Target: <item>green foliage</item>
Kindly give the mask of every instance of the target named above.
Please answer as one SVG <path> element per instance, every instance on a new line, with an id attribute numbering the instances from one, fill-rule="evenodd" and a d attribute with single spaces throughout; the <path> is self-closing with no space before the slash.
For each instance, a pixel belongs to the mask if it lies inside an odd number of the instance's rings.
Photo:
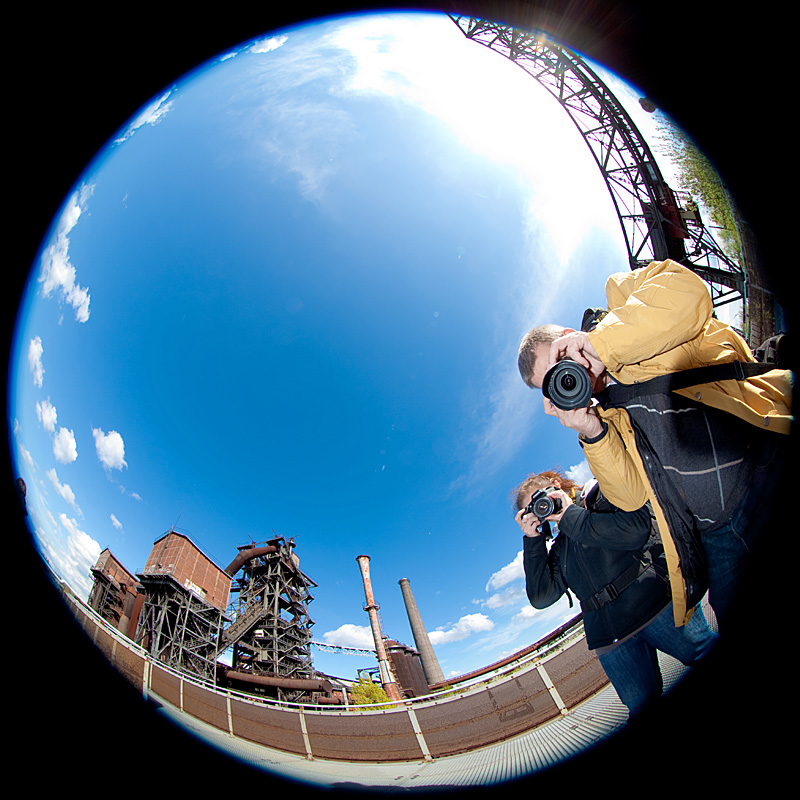
<path id="1" fill-rule="evenodd" d="M 713 224 L 722 230 L 714 232 L 724 249 L 735 258 L 740 258 L 740 247 L 733 213 L 727 192 L 720 176 L 711 162 L 702 152 L 687 134 L 664 117 L 660 117 L 657 124 L 660 134 L 657 138 L 660 143 L 657 147 L 663 153 L 676 165 L 678 172 L 679 187 L 674 187 L 686 192 L 698 199 L 707 210 Z"/>
<path id="2" fill-rule="evenodd" d="M 359 683 L 353 686 L 351 692 L 353 704 L 358 705 L 387 702 L 390 699 L 383 688 L 366 677 L 362 675 L 359 679 Z"/>

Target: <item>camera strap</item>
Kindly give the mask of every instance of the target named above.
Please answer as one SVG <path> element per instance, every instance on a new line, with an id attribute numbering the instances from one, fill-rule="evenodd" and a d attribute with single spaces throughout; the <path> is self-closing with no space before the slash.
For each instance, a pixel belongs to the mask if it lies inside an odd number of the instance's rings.
<path id="1" fill-rule="evenodd" d="M 775 369 L 774 365 L 764 363 L 735 361 L 727 363 L 703 366 L 671 373 L 645 381 L 632 384 L 624 384 L 616 383 L 609 386 L 597 395 L 602 406 L 620 407 L 636 397 L 661 393 L 667 393 L 692 386 L 725 380 L 734 380 L 741 381 L 751 377 L 760 375 Z"/>

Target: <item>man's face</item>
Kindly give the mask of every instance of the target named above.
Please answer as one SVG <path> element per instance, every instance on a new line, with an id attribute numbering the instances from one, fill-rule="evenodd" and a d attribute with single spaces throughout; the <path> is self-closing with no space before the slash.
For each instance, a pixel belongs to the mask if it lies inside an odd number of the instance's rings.
<path id="1" fill-rule="evenodd" d="M 532 382 L 536 389 L 541 389 L 545 375 L 547 371 L 550 351 L 550 344 L 539 344 L 534 348 L 535 356 L 535 361 L 532 376 Z"/>

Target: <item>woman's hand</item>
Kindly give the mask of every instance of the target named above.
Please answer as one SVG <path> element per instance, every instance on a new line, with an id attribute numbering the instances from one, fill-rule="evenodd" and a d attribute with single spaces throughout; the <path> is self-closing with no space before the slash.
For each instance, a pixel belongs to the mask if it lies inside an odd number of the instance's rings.
<path id="1" fill-rule="evenodd" d="M 544 520 L 540 521 L 534 513 L 528 513 L 523 518 L 524 508 L 517 512 L 515 519 L 520 528 L 526 536 L 533 537 L 541 535 L 541 526 L 543 521 L 552 522 L 559 522 L 565 511 L 573 502 L 571 498 L 567 493 L 560 489 L 551 489 L 548 493 L 549 496 L 560 499 L 561 505 L 561 510 L 556 513 L 549 516 Z"/>
<path id="2" fill-rule="evenodd" d="M 568 507 L 573 504 L 573 500 L 567 493 L 560 489 L 556 489 L 548 492 L 548 496 L 560 499 L 561 505 L 561 510 L 557 513 L 549 516 L 545 519 L 550 522 L 560 522 L 561 518 Z"/>
<path id="3" fill-rule="evenodd" d="M 524 534 L 524 535 L 532 538 L 541 535 L 540 527 L 541 523 L 534 513 L 529 513 L 523 517 L 524 509 L 520 509 L 515 516 L 515 520 Z"/>

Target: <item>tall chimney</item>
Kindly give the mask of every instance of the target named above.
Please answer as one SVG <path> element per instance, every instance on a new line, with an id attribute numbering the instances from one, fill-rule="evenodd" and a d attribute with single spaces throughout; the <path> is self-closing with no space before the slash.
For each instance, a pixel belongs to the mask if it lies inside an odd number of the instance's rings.
<path id="1" fill-rule="evenodd" d="M 364 587 L 366 602 L 364 607 L 368 614 L 375 644 L 381 682 L 386 693 L 391 700 L 403 700 L 390 668 L 389 662 L 384 645 L 377 612 L 379 608 L 374 599 L 369 572 L 369 564 L 370 558 L 367 554 L 356 557 L 362 576 Z"/>
<path id="2" fill-rule="evenodd" d="M 434 684 L 441 683 L 445 680 L 417 606 L 408 579 L 404 578 L 399 581 L 416 647 L 419 653 L 424 673 L 429 686 Z"/>

